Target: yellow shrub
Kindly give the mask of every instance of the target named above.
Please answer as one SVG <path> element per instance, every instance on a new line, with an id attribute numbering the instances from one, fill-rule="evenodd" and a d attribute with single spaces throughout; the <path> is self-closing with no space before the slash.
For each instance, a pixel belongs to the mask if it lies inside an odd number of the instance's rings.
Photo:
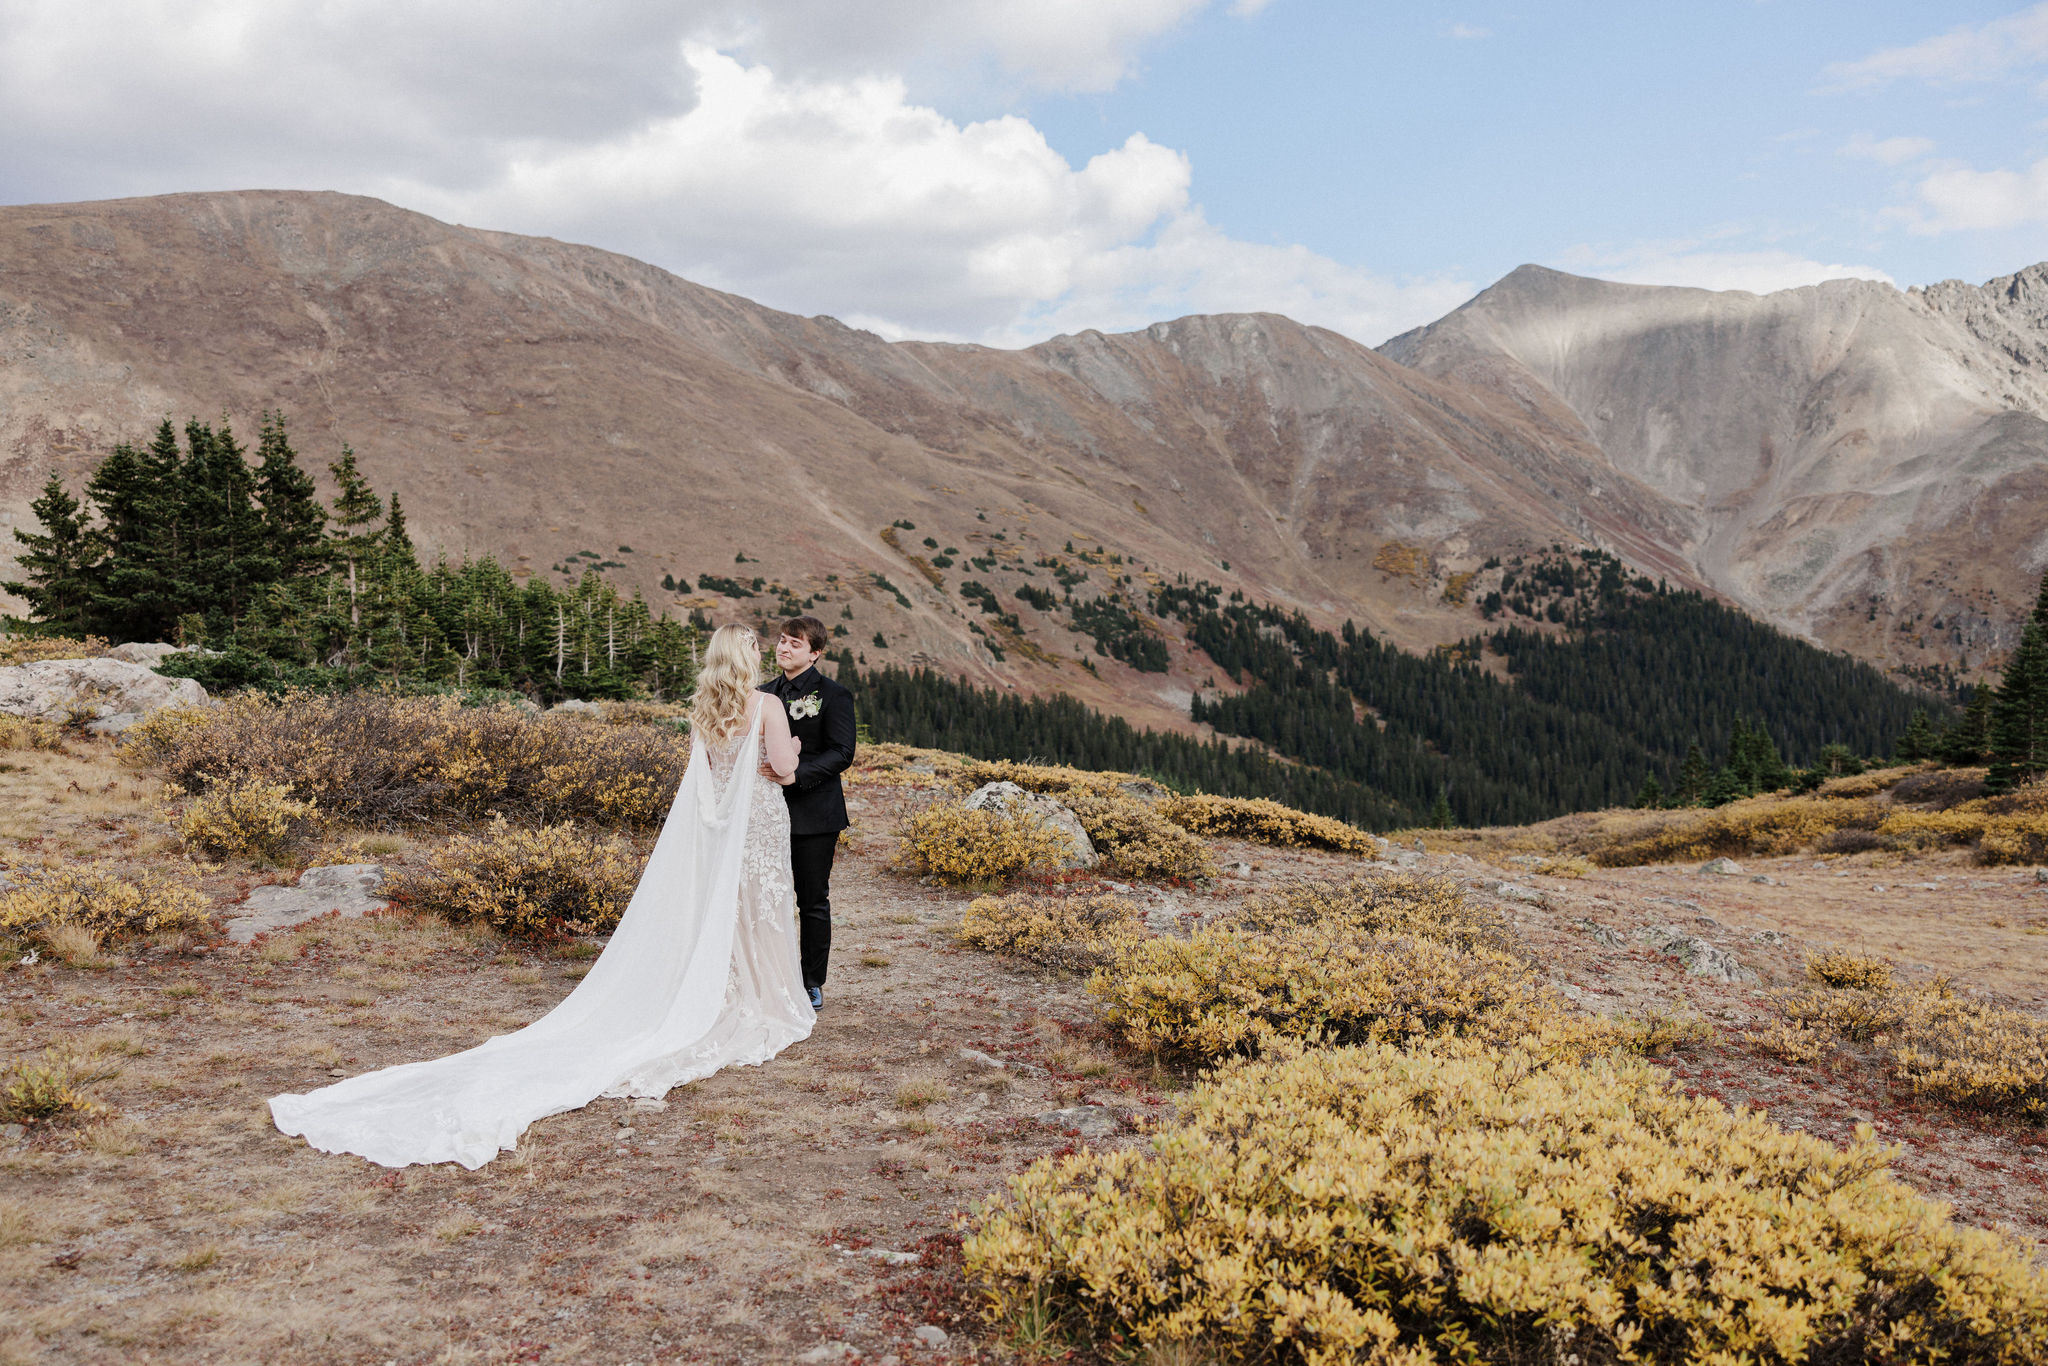
<path id="1" fill-rule="evenodd" d="M 1209 847 L 1187 831 L 1163 817 L 1152 804 L 1124 795 L 1103 795 L 1071 788 L 1062 799 L 1074 813 L 1111 870 L 1125 877 L 1192 881 L 1214 877 L 1217 869 Z"/>
<path id="2" fill-rule="evenodd" d="M 1266 799 L 1232 798 L 1200 794 L 1189 796 L 1172 795 L 1158 803 L 1160 812 L 1167 820 L 1199 835 L 1236 837 L 1272 845 L 1317 848 L 1370 855 L 1377 852 L 1377 844 L 1368 833 L 1335 819 L 1303 812 Z"/>
<path id="3" fill-rule="evenodd" d="M 17 1060 L 0 1069 L 0 1122 L 24 1124 L 51 1123 L 92 1118 L 104 1112 L 105 1107 L 89 1098 L 87 1087 L 117 1075 L 119 1069 L 86 1061 L 72 1053 L 47 1049 L 40 1061 Z"/>
<path id="4" fill-rule="evenodd" d="M 1894 966 L 1888 961 L 1878 957 L 1857 955 L 1840 951 L 1829 951 L 1807 957 L 1804 968 L 1808 980 L 1831 987 L 1862 990 L 1888 990 L 1895 985 Z"/>
<path id="5" fill-rule="evenodd" d="M 245 693 L 192 717 L 142 722 L 144 754 L 186 791 L 199 792 L 220 779 L 284 782 L 335 819 L 381 825 L 421 823 L 452 815 L 473 818 L 496 812 L 543 821 L 574 819 L 645 826 L 661 820 L 686 766 L 688 740 L 668 724 L 617 725 L 569 714 L 535 715 L 512 706 L 463 708 L 452 698 L 355 693 L 333 696 L 299 693 L 272 699 Z"/>
<path id="6" fill-rule="evenodd" d="M 1141 910 L 1133 901 L 1113 896 L 1041 896 L 979 897 L 970 904 L 960 922 L 959 937 L 965 943 L 982 950 L 1014 955 L 1060 971 L 1085 972 L 1101 965 L 1121 950 L 1147 937 Z"/>
<path id="7" fill-rule="evenodd" d="M 210 857 L 281 860 L 316 834 L 321 821 L 316 804 L 292 799 L 289 785 L 255 779 L 238 784 L 227 781 L 215 782 L 171 817 L 186 846 Z"/>
<path id="8" fill-rule="evenodd" d="M 164 930 L 200 929 L 209 926 L 208 899 L 189 881 L 190 868 L 179 864 L 177 874 L 151 870 L 129 877 L 110 865 L 72 863 L 20 866 L 8 870 L 13 886 L 0 894 L 0 930 L 42 935 L 60 926 L 79 926 L 105 939 Z"/>
<path id="9" fill-rule="evenodd" d="M 1424 937 L 1467 950 L 1482 947 L 1504 952 L 1512 948 L 1512 934 L 1497 908 L 1468 901 L 1463 889 L 1451 879 L 1394 874 L 1379 876 L 1355 876 L 1346 880 L 1304 880 L 1248 898 L 1231 920 L 1240 928 L 1264 932 L 1312 929 L 1335 935 Z"/>
<path id="10" fill-rule="evenodd" d="M 965 791 L 995 782 L 1010 781 L 1029 791 L 1056 795 L 1077 792 L 1106 796 L 1121 795 L 1126 787 L 1143 785 L 1147 781 L 1131 773 L 1082 770 L 1062 765 L 1047 765 L 997 760 L 974 762 L 961 770 L 955 782 Z"/>
<path id="11" fill-rule="evenodd" d="M 0 714 L 0 751 L 19 749 L 47 750 L 55 748 L 61 740 L 60 728 L 48 722 Z"/>
<path id="12" fill-rule="evenodd" d="M 107 641 L 94 635 L 82 638 L 21 636 L 0 636 L 0 667 L 25 664 L 44 660 L 94 658 L 104 655 L 108 645 Z"/>
<path id="13" fill-rule="evenodd" d="M 959 804 L 941 803 L 919 812 L 904 823 L 895 862 L 904 870 L 953 883 L 996 883 L 1032 871 L 1048 871 L 1058 866 L 1067 848 L 1060 835 L 1032 812 L 991 809 L 971 810 Z"/>
<path id="14" fill-rule="evenodd" d="M 1620 1038 L 1620 1045 L 1631 1052 L 1646 1056 L 1659 1056 L 1713 1039 L 1715 1030 L 1705 1021 L 1695 1016 L 1674 1014 L 1653 1008 L 1638 1016 L 1623 1016 L 1613 1022 Z"/>
<path id="15" fill-rule="evenodd" d="M 2048 1358 L 2048 1283 L 2013 1240 L 1950 1222 L 1946 1209 L 1892 1180 L 1866 1128 L 1847 1150 L 1676 1090 L 1646 1065 L 1540 1067 L 1523 1053 L 1365 1046 L 1228 1069 L 1194 1088 L 1179 1119 L 1142 1148 L 1041 1159 L 980 1214 L 964 1248 L 966 1270 L 996 1317 L 1048 1338 L 1197 1351 L 1205 1359 L 1293 1364 L 1539 1362 L 2031 1362 Z"/>
<path id="16" fill-rule="evenodd" d="M 1839 828 L 1876 828 L 1882 816 L 1882 808 L 1867 800 L 1847 798 L 1762 798 L 1745 799 L 1714 810 L 1672 812 L 1630 823 L 1627 835 L 1589 851 L 1593 862 L 1603 867 L 1625 867 L 1664 862 L 1692 862 L 1720 855 L 1782 855 L 1801 851 Z"/>
<path id="17" fill-rule="evenodd" d="M 1834 1051 L 1834 1043 L 1827 1034 L 1808 1025 L 1789 1020 L 1780 1019 L 1767 1021 L 1745 1032 L 1744 1038 L 1751 1046 L 1768 1055 L 1799 1064 L 1816 1063 Z"/>
<path id="18" fill-rule="evenodd" d="M 1927 987 L 1798 991 L 1773 994 L 1773 1004 L 1784 1025 L 1776 1034 L 1791 1042 L 1809 1035 L 1817 1042 L 1834 1038 L 1872 1042 L 1897 1081 L 1925 1098 L 1967 1109 L 2014 1116 L 2037 1123 L 2048 1122 L 2048 1022 L 2022 1012 L 1964 998 L 1939 979 Z"/>
<path id="19" fill-rule="evenodd" d="M 1834 778 L 1823 783 L 1817 790 L 1817 795 L 1823 798 L 1860 798 L 1872 796 L 1890 789 L 1902 780 L 1918 771 L 1916 766 L 1907 765 Z"/>
<path id="20" fill-rule="evenodd" d="M 167 762 L 185 739 L 219 719 L 232 724 L 231 718 L 217 717 L 217 711 L 231 709 L 234 714 L 244 714 L 261 701 L 252 694 L 232 700 L 221 709 L 185 704 L 163 707 L 149 713 L 122 733 L 121 756 L 130 763 L 147 766 Z"/>
<path id="21" fill-rule="evenodd" d="M 511 827 L 498 817 L 486 833 L 452 839 L 434 851 L 424 869 L 402 869 L 391 884 L 394 898 L 454 921 L 483 921 L 507 934 L 530 936 L 606 933 L 618 924 L 638 879 L 641 863 L 630 848 L 615 838 L 601 839 L 582 833 L 570 822 L 534 829 Z"/>
<path id="22" fill-rule="evenodd" d="M 1992 816 L 1987 822 L 1979 843 L 1979 860 L 1987 864 L 2018 864 L 2037 865 L 2048 863 L 2048 814 Z"/>
<path id="23" fill-rule="evenodd" d="M 2048 1121 L 2048 1024 L 2035 1016 L 1950 995 L 1919 992 L 1908 995 L 1901 1004 L 1898 1022 L 1878 1038 L 1895 1076 L 1918 1095 L 1963 1108 L 2020 1117 L 2036 1123 Z"/>
<path id="24" fill-rule="evenodd" d="M 1105 1020 L 1134 1045 L 1184 1061 L 1205 1062 L 1266 1052 L 1289 1043 L 1328 1044 L 1460 1034 L 1580 1057 L 1616 1046 L 1620 1039 L 1611 1026 L 1580 1014 L 1515 959 L 1489 950 L 1465 951 L 1427 939 L 1369 939 L 1309 931 L 1263 935 L 1225 926 L 1200 929 L 1188 940 L 1153 938 L 1129 948 L 1091 978 L 1088 989 L 1103 1001 Z"/>
<path id="25" fill-rule="evenodd" d="M 1912 811 L 1893 812 L 1878 825 L 1876 833 L 1890 844 L 1912 847 L 1925 847 L 1946 844 L 1969 844 L 1975 842 L 1984 834 L 1987 818 L 1982 811 L 1960 807 L 1938 812 Z"/>

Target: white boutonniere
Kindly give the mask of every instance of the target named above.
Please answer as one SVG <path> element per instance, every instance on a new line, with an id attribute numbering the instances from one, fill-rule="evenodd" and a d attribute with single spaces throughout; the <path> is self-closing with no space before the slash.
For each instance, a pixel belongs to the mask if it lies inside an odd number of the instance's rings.
<path id="1" fill-rule="evenodd" d="M 822 699 L 819 693 L 813 692 L 787 703 L 788 716 L 793 720 L 800 720 L 818 716 L 822 706 Z"/>

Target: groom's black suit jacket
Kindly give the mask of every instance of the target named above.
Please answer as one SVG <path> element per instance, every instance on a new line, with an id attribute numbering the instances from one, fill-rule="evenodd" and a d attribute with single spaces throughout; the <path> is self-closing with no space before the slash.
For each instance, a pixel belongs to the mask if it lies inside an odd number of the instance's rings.
<path id="1" fill-rule="evenodd" d="M 794 781 L 782 788 L 789 809 L 792 836 L 835 832 L 849 827 L 840 774 L 850 766 L 855 752 L 856 721 L 853 697 L 847 689 L 813 667 L 792 678 L 776 678 L 759 689 L 780 699 L 785 707 L 816 694 L 821 704 L 816 715 L 803 718 L 789 717 L 790 732 L 800 741 L 799 760 Z"/>

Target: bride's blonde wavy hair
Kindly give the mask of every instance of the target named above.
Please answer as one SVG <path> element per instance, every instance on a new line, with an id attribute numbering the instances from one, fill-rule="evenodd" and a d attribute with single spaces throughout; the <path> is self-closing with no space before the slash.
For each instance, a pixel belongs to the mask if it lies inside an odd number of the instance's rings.
<path id="1" fill-rule="evenodd" d="M 692 733 L 711 739 L 731 739 L 744 725 L 749 704 L 761 675 L 761 650 L 756 632 L 744 625 L 731 624 L 719 627 L 711 637 L 691 701 Z"/>

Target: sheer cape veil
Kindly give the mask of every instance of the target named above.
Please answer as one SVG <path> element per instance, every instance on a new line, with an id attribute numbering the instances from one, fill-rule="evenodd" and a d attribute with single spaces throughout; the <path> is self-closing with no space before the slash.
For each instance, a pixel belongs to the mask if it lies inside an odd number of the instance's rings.
<path id="1" fill-rule="evenodd" d="M 762 727 L 758 714 L 730 762 L 713 763 L 708 743 L 693 743 L 685 775 L 636 890 L 608 945 L 579 985 L 547 1015 L 519 1030 L 450 1056 L 386 1068 L 307 1093 L 274 1096 L 269 1105 L 277 1127 L 324 1151 L 354 1153 L 385 1166 L 454 1161 L 472 1170 L 513 1147 L 534 1120 L 584 1105 L 602 1095 L 661 1095 L 673 1084 L 707 1074 L 726 1061 L 762 1061 L 761 1056 L 721 1057 L 720 1015 L 725 1010 L 750 813 L 754 810 Z"/>

